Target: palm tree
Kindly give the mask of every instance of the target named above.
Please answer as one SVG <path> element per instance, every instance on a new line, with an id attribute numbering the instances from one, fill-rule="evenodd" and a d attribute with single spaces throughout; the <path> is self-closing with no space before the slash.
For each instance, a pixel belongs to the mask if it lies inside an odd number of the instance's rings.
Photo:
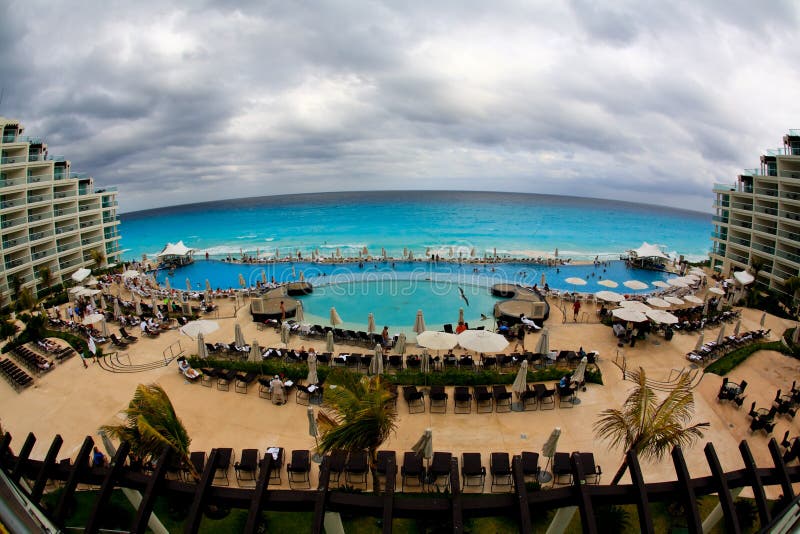
<path id="1" fill-rule="evenodd" d="M 199 476 L 190 460 L 189 448 L 191 440 L 181 421 L 176 414 L 172 404 L 165 391 L 157 384 L 145 385 L 139 384 L 128 407 L 124 412 L 127 417 L 126 423 L 121 425 L 107 425 L 100 428 L 108 435 L 129 442 L 131 446 L 131 452 L 144 461 L 154 460 L 160 455 L 165 445 L 171 447 L 179 460 L 189 471 L 195 480 L 199 480 Z"/>
<path id="2" fill-rule="evenodd" d="M 49 266 L 42 266 L 38 271 L 38 275 L 40 280 L 42 291 L 46 291 L 52 285 L 53 279 L 52 272 Z"/>
<path id="3" fill-rule="evenodd" d="M 689 374 L 683 374 L 668 395 L 659 403 L 654 392 L 647 383 L 644 369 L 640 367 L 637 384 L 626 400 L 621 410 L 615 409 L 604 410 L 594 426 L 598 438 L 610 440 L 610 447 L 624 446 L 625 450 L 633 450 L 642 458 L 660 460 L 676 445 L 686 446 L 703 436 L 702 430 L 710 425 L 706 422 L 686 427 L 695 412 Z M 613 479 L 612 485 L 617 485 L 627 469 L 627 459 L 622 464 Z"/>
<path id="4" fill-rule="evenodd" d="M 372 377 L 361 377 L 352 373 L 345 373 L 328 379 L 334 382 L 337 388 L 326 388 L 325 401 L 326 411 L 319 411 L 318 418 L 321 435 L 317 450 L 322 454 L 339 449 L 349 451 L 368 451 L 370 467 L 373 475 L 373 487 L 377 493 L 380 486 L 375 468 L 377 460 L 377 450 L 395 429 L 397 416 L 392 395 L 378 376 Z"/>
<path id="5" fill-rule="evenodd" d="M 105 254 L 99 249 L 91 249 L 90 252 L 90 256 L 93 262 L 94 269 L 99 269 L 105 261 Z"/>

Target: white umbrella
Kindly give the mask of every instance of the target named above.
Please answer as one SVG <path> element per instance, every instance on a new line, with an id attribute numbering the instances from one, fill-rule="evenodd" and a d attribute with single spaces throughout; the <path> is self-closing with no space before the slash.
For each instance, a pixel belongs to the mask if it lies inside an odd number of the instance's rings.
<path id="1" fill-rule="evenodd" d="M 721 345 L 724 341 L 725 337 L 725 325 L 723 324 L 720 328 L 717 339 L 716 341 L 717 345 Z"/>
<path id="2" fill-rule="evenodd" d="M 657 280 L 657 281 L 652 282 L 652 285 L 656 287 L 663 288 L 667 288 L 671 287 L 668 283 L 661 280 Z"/>
<path id="3" fill-rule="evenodd" d="M 597 283 L 602 286 L 610 288 L 614 288 L 618 287 L 619 284 L 609 279 L 605 279 L 603 280 L 599 280 Z"/>
<path id="4" fill-rule="evenodd" d="M 246 345 L 246 343 L 242 331 L 240 323 L 235 323 L 235 345 L 238 347 L 242 347 Z"/>
<path id="5" fill-rule="evenodd" d="M 466 330 L 457 335 L 459 345 L 465 349 L 481 353 L 495 353 L 504 350 L 508 345 L 508 340 L 503 336 L 499 334 L 485 330 Z"/>
<path id="6" fill-rule="evenodd" d="M 540 337 L 537 343 L 535 351 L 536 354 L 547 354 L 549 351 L 549 329 L 545 328 L 541 330 Z"/>
<path id="7" fill-rule="evenodd" d="M 371 311 L 368 315 L 368 324 L 367 329 L 368 333 L 374 333 L 376 330 L 376 326 L 375 322 L 374 315 Z"/>
<path id="8" fill-rule="evenodd" d="M 196 337 L 200 334 L 207 334 L 216 331 L 219 327 L 218 322 L 207 320 L 197 320 L 189 322 L 180 328 L 180 332 L 190 337 Z"/>
<path id="9" fill-rule="evenodd" d="M 301 323 L 304 321 L 304 311 L 302 303 L 303 302 L 298 300 L 296 303 L 295 315 L 294 317 L 296 321 L 296 322 Z"/>
<path id="10" fill-rule="evenodd" d="M 331 307 L 330 312 L 330 320 L 331 326 L 335 327 L 337 325 L 342 324 L 343 321 L 337 312 L 335 308 L 336 307 Z"/>
<path id="11" fill-rule="evenodd" d="M 306 384 L 317 384 L 319 381 L 317 373 L 317 357 L 315 352 L 310 352 L 307 359 L 308 370 L 308 374 L 306 380 Z"/>
<path id="12" fill-rule="evenodd" d="M 660 308 L 666 308 L 671 306 L 671 303 L 666 300 L 659 297 L 650 297 L 646 299 L 647 304 Z"/>
<path id="13" fill-rule="evenodd" d="M 696 267 L 694 267 L 688 272 L 691 274 L 696 275 L 700 277 L 706 277 L 706 274 L 704 270 L 700 268 Z"/>
<path id="14" fill-rule="evenodd" d="M 142 311 L 140 299 L 135 296 L 134 295 L 135 312 L 137 316 L 141 316 L 142 315 Z"/>
<path id="15" fill-rule="evenodd" d="M 103 320 L 104 319 L 104 315 L 100 313 L 96 313 L 86 316 L 83 320 L 83 324 L 85 325 L 89 325 L 97 323 Z"/>
<path id="16" fill-rule="evenodd" d="M 704 301 L 700 298 L 694 295 L 687 295 L 683 297 L 685 301 L 696 304 L 702 304 Z"/>
<path id="17" fill-rule="evenodd" d="M 745 271 L 736 271 L 733 276 L 736 281 L 743 285 L 748 285 L 754 282 L 754 277 L 749 273 Z"/>
<path id="18" fill-rule="evenodd" d="M 79 286 L 75 286 L 69 289 L 69 293 L 73 294 L 77 294 L 85 290 L 86 289 L 84 286 L 78 285 Z"/>
<path id="19" fill-rule="evenodd" d="M 369 370 L 370 374 L 374 375 L 378 375 L 383 374 L 383 352 L 382 347 L 378 344 L 376 344 L 373 357 L 370 363 Z"/>
<path id="20" fill-rule="evenodd" d="M 649 286 L 641 281 L 635 280 L 630 280 L 623 282 L 623 285 L 628 288 L 634 290 L 643 290 L 648 288 Z"/>
<path id="21" fill-rule="evenodd" d="M 598 299 L 609 302 L 620 302 L 625 300 L 624 296 L 618 293 L 611 291 L 606 290 L 602 290 L 595 293 L 595 297 Z"/>
<path id="22" fill-rule="evenodd" d="M 113 313 L 115 318 L 119 318 L 122 314 L 118 299 L 114 299 L 113 308 Z"/>
<path id="23" fill-rule="evenodd" d="M 290 326 L 288 322 L 284 322 L 281 326 L 280 338 L 282 343 L 287 347 L 288 347 L 290 340 Z"/>
<path id="24" fill-rule="evenodd" d="M 527 360 L 523 360 L 521 364 L 516 377 L 512 385 L 512 392 L 516 393 L 519 396 L 526 391 L 527 387 L 527 378 L 528 364 Z"/>
<path id="25" fill-rule="evenodd" d="M 211 291 L 212 289 L 209 279 L 206 279 L 205 282 L 205 288 L 207 291 Z M 240 276 L 241 278 L 241 275 Z"/>
<path id="26" fill-rule="evenodd" d="M 430 357 L 428 353 L 427 349 L 423 349 L 420 362 L 420 373 L 426 374 L 430 372 Z"/>
<path id="27" fill-rule="evenodd" d="M 679 322 L 678 317 L 664 310 L 651 310 L 645 313 L 645 315 L 652 320 L 658 323 L 665 324 L 674 324 Z"/>
<path id="28" fill-rule="evenodd" d="M 699 282 L 700 278 L 699 276 L 692 274 L 688 274 L 684 276 L 683 275 L 683 279 L 693 284 Z"/>
<path id="29" fill-rule="evenodd" d="M 426 329 L 422 310 L 420 308 L 417 312 L 413 330 L 415 333 L 419 334 L 425 331 Z"/>
<path id="30" fill-rule="evenodd" d="M 330 330 L 327 332 L 326 339 L 326 351 L 330 353 L 334 353 L 334 337 L 333 332 L 334 331 Z"/>
<path id="31" fill-rule="evenodd" d="M 84 281 L 84 285 L 88 286 L 93 287 L 97 286 L 99 282 L 94 278 L 92 278 L 85 282 Z"/>
<path id="32" fill-rule="evenodd" d="M 611 311 L 612 315 L 617 318 L 624 321 L 628 321 L 636 323 L 646 321 L 648 317 L 642 312 L 627 308 L 618 308 Z"/>
<path id="33" fill-rule="evenodd" d="M 684 301 L 681 299 L 677 297 L 671 296 L 666 296 L 665 295 L 664 300 L 673 305 L 683 305 Z"/>
<path id="34" fill-rule="evenodd" d="M 135 270 L 126 270 L 121 275 L 123 279 L 127 279 L 136 278 L 140 276 L 139 272 Z"/>
<path id="35" fill-rule="evenodd" d="M 430 460 L 433 456 L 432 429 L 427 428 L 424 433 L 416 443 L 412 447 L 412 451 L 416 452 L 418 455 L 422 455 L 425 460 Z"/>
<path id="36" fill-rule="evenodd" d="M 725 292 L 723 289 L 716 287 L 712 287 L 708 289 L 708 293 L 712 293 L 716 295 L 720 295 L 721 296 L 725 294 Z"/>
<path id="37" fill-rule="evenodd" d="M 674 278 L 671 278 L 667 280 L 668 285 L 676 287 L 679 287 L 684 288 L 689 286 L 690 285 L 687 281 L 682 278 L 678 277 Z"/>
<path id="38" fill-rule="evenodd" d="M 734 336 L 738 336 L 740 331 L 741 325 L 741 320 L 742 319 L 738 320 L 735 326 L 733 334 Z"/>
<path id="39" fill-rule="evenodd" d="M 405 351 L 406 337 L 405 333 L 400 333 L 397 341 L 394 348 L 395 353 L 402 355 Z"/>
<path id="40" fill-rule="evenodd" d="M 767 313 L 766 314 L 766 310 L 762 315 L 760 321 L 760 326 L 763 328 L 765 325 Z"/>
<path id="41" fill-rule="evenodd" d="M 571 382 L 577 384 L 584 382 L 585 378 L 585 372 L 587 367 L 588 361 L 588 356 L 583 356 L 578 365 L 575 371 L 570 379 Z"/>
<path id="42" fill-rule="evenodd" d="M 448 350 L 453 348 L 460 342 L 457 335 L 444 332 L 432 331 L 425 331 L 417 335 L 417 345 L 434 350 Z"/>
<path id="43" fill-rule="evenodd" d="M 101 333 L 103 337 L 109 337 L 109 334 L 106 321 L 105 322 L 105 318 L 103 318 L 100 323 L 100 333 Z"/>
<path id="44" fill-rule="evenodd" d="M 638 311 L 644 313 L 652 309 L 644 303 L 640 301 L 634 300 L 626 301 L 620 302 L 620 306 L 627 309 L 632 310 Z"/>
<path id="45" fill-rule="evenodd" d="M 168 277 L 165 277 L 164 281 L 165 285 L 165 289 L 168 291 L 171 291 L 171 285 L 170 281 Z"/>
<path id="46" fill-rule="evenodd" d="M 544 469 L 540 473 L 540 482 L 547 482 L 552 479 L 552 475 L 547 471 L 547 467 L 552 461 L 552 459 L 555 454 L 561 431 L 560 427 L 555 427 L 542 447 L 542 455 L 547 458 L 547 463 Z"/>
<path id="47" fill-rule="evenodd" d="M 205 345 L 204 337 L 202 332 L 197 332 L 197 354 L 198 358 L 204 359 L 208 359 L 208 354 L 207 349 Z"/>
<path id="48" fill-rule="evenodd" d="M 565 278 L 565 282 L 569 284 L 578 286 L 582 286 L 587 284 L 586 280 L 576 277 L 570 277 L 566 279 Z"/>
<path id="49" fill-rule="evenodd" d="M 464 322 L 464 312 L 463 307 L 461 308 L 459 308 L 459 312 L 458 321 L 459 324 Z"/>
<path id="50" fill-rule="evenodd" d="M 253 340 L 251 344 L 249 353 L 248 360 L 252 362 L 262 362 L 262 356 L 260 348 L 257 340 Z"/>
<path id="51" fill-rule="evenodd" d="M 694 350 L 696 351 L 700 351 L 703 345 L 704 341 L 704 331 L 701 331 L 698 337 L 698 339 Z"/>

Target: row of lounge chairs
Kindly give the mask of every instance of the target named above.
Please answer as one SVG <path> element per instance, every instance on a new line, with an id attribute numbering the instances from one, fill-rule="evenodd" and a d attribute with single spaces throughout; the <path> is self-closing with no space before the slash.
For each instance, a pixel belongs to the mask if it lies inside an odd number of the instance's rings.
<path id="1" fill-rule="evenodd" d="M 14 389 L 18 391 L 29 386 L 33 383 L 33 378 L 20 368 L 9 358 L 6 358 L 0 361 L 0 374 L 11 384 Z"/>
<path id="2" fill-rule="evenodd" d="M 70 358 L 76 354 L 75 350 L 69 345 L 63 347 L 59 344 L 48 339 L 38 339 L 33 346 L 43 354 L 52 356 L 58 361 Z"/>
<path id="3" fill-rule="evenodd" d="M 705 364 L 718 358 L 737 348 L 747 345 L 765 338 L 769 336 L 770 330 L 758 330 L 743 333 L 737 336 L 731 335 L 725 337 L 722 343 L 718 343 L 714 340 L 706 343 L 698 350 L 693 350 L 686 354 L 686 359 L 692 362 Z"/>
<path id="4" fill-rule="evenodd" d="M 307 331 L 296 330 L 302 335 L 308 338 L 322 338 L 326 337 L 328 332 L 333 331 L 334 342 L 344 343 L 352 345 L 359 345 L 371 348 L 374 348 L 376 344 L 382 345 L 382 335 L 375 333 L 370 333 L 363 331 L 344 330 L 315 324 L 310 327 Z M 392 345 L 399 337 L 395 336 Z"/>
<path id="5" fill-rule="evenodd" d="M 471 413 L 474 401 L 476 413 L 507 412 L 512 411 L 513 394 L 504 385 L 489 386 L 455 386 L 453 390 L 453 412 L 458 414 Z M 544 384 L 538 383 L 527 386 L 519 399 L 523 410 L 554 409 L 557 405 L 561 408 L 572 408 L 575 404 L 576 389 L 571 385 L 563 388 L 557 382 L 553 388 L 549 388 Z M 422 413 L 426 411 L 425 393 L 412 385 L 402 387 L 402 395 L 407 404 L 409 413 Z M 432 413 L 447 413 L 449 398 L 444 386 L 435 385 L 430 387 L 428 394 L 428 410 Z"/>
<path id="6" fill-rule="evenodd" d="M 689 333 L 699 331 L 705 328 L 712 328 L 719 325 L 724 322 L 729 323 L 740 318 L 740 310 L 727 310 L 721 313 L 704 317 L 702 316 L 703 306 L 693 308 L 673 311 L 672 313 L 681 320 L 677 323 L 670 325 L 672 329 L 678 332 Z"/>
<path id="7" fill-rule="evenodd" d="M 37 374 L 40 374 L 51 370 L 54 366 L 54 362 L 36 352 L 35 352 L 23 345 L 19 345 L 11 350 L 11 354 L 26 367 L 31 371 Z"/>

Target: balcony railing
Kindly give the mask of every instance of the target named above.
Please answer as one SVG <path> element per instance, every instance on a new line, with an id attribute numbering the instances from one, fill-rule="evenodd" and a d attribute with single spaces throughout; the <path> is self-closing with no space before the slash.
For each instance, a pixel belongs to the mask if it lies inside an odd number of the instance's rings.
<path id="1" fill-rule="evenodd" d="M 746 265 L 748 264 L 748 259 L 745 257 L 729 251 L 724 255 L 730 259 Z"/>
<path id="2" fill-rule="evenodd" d="M 721 216 L 715 215 L 711 217 L 713 221 L 722 223 L 726 224 L 729 222 L 729 218 L 726 216 Z"/>
<path id="3" fill-rule="evenodd" d="M 8 178 L 0 180 L 0 187 L 9 187 L 18 186 L 26 184 L 26 180 L 22 176 L 17 178 Z"/>
<path id="4" fill-rule="evenodd" d="M 746 247 L 750 247 L 750 240 L 736 237 L 732 236 L 728 237 L 728 242 L 731 243 Z"/>
<path id="5" fill-rule="evenodd" d="M 785 178 L 800 179 L 800 171 L 794 170 L 784 170 L 779 173 L 780 176 Z"/>
<path id="6" fill-rule="evenodd" d="M 751 228 L 760 232 L 765 233 L 772 235 L 776 235 L 776 227 L 772 226 L 768 226 L 756 223 L 753 223 Z"/>
<path id="7" fill-rule="evenodd" d="M 756 189 L 755 187 L 755 193 L 759 195 L 771 196 L 774 197 L 778 196 L 778 190 L 773 188 L 761 188 L 757 187 Z"/>
<path id="8" fill-rule="evenodd" d="M 20 217 L 12 219 L 5 219 L 0 222 L 0 226 L 4 229 L 13 227 L 19 225 L 24 224 L 28 221 L 26 217 Z"/>
<path id="9" fill-rule="evenodd" d="M 57 234 L 62 234 L 74 231 L 78 229 L 78 225 L 76 224 L 70 224 L 64 226 L 56 227 L 55 232 Z"/>
<path id="10" fill-rule="evenodd" d="M 82 229 L 86 228 L 100 224 L 99 220 L 91 220 L 87 221 L 81 221 L 80 224 L 80 228 Z"/>
<path id="11" fill-rule="evenodd" d="M 83 263 L 84 260 L 80 257 L 77 257 L 70 260 L 60 261 L 59 263 L 62 270 L 66 269 L 79 264 Z"/>
<path id="12" fill-rule="evenodd" d="M 26 161 L 25 155 L 19 155 L 17 156 L 8 156 L 0 157 L 0 164 L 9 164 L 22 163 Z"/>
<path id="13" fill-rule="evenodd" d="M 28 199 L 28 204 L 32 204 L 40 202 L 48 201 L 52 200 L 52 195 L 48 194 L 39 194 L 37 195 L 29 195 L 27 201 Z"/>
<path id="14" fill-rule="evenodd" d="M 32 214 L 28 216 L 28 222 L 35 222 L 43 220 L 46 216 L 46 214 L 38 213 L 36 214 Z"/>
<path id="15" fill-rule="evenodd" d="M 744 221 L 739 219 L 731 219 L 731 226 L 750 229 L 752 228 L 752 223 L 748 221 Z"/>
<path id="16" fill-rule="evenodd" d="M 119 206 L 117 201 L 103 201 L 102 204 L 102 208 L 107 208 Z"/>
<path id="17" fill-rule="evenodd" d="M 723 241 L 727 240 L 727 233 L 716 232 L 712 232 L 711 235 L 712 238 L 718 239 Z"/>
<path id="18" fill-rule="evenodd" d="M 4 133 L 0 139 L 0 142 L 5 143 L 12 143 L 17 142 L 17 137 L 16 133 Z"/>
<path id="19" fill-rule="evenodd" d="M 800 221 L 800 213 L 789 212 L 787 211 L 782 211 L 780 215 L 784 218 L 794 221 Z"/>
<path id="20" fill-rule="evenodd" d="M 730 201 L 726 200 L 717 200 L 719 201 L 715 201 L 712 205 L 712 207 L 717 208 L 722 207 L 726 208 L 730 207 Z"/>
<path id="21" fill-rule="evenodd" d="M 731 205 L 732 209 L 738 209 L 743 210 L 750 211 L 754 210 L 752 204 L 748 204 L 736 202 L 731 203 Z"/>
<path id="22" fill-rule="evenodd" d="M 33 261 L 34 261 L 56 254 L 56 248 L 51 248 L 46 250 L 40 251 L 32 252 L 31 256 Z"/>
<path id="23" fill-rule="evenodd" d="M 27 177 L 27 183 L 31 184 L 34 183 L 50 182 L 53 181 L 52 174 L 49 173 L 45 174 L 32 175 Z"/>
<path id="24" fill-rule="evenodd" d="M 76 192 L 74 191 L 55 191 L 53 197 L 54 195 L 54 199 L 62 199 L 74 197 L 76 196 Z"/>
<path id="25" fill-rule="evenodd" d="M 103 219 L 103 223 L 108 223 L 117 222 L 119 221 L 119 217 L 117 216 L 104 216 Z"/>
<path id="26" fill-rule="evenodd" d="M 83 212 L 91 210 L 95 210 L 100 209 L 99 206 L 90 204 L 83 204 L 85 205 L 80 205 L 78 209 L 79 209 L 80 212 Z"/>
<path id="27" fill-rule="evenodd" d="M 755 212 L 763 215 L 772 216 L 778 216 L 778 209 L 776 208 L 766 207 L 760 206 L 755 208 Z"/>
<path id="28" fill-rule="evenodd" d="M 800 265 L 800 255 L 785 251 L 779 250 L 774 254 L 781 258 L 786 259 Z"/>
<path id="29" fill-rule="evenodd" d="M 729 192 L 738 190 L 736 184 L 727 184 L 717 183 L 713 185 L 713 191 L 718 192 Z"/>
<path id="30" fill-rule="evenodd" d="M 11 248 L 20 245 L 28 243 L 28 236 L 20 236 L 20 237 L 4 240 L 3 240 L 2 244 L 4 249 Z"/>
<path id="31" fill-rule="evenodd" d="M 53 216 L 55 217 L 59 217 L 67 215 L 69 215 L 77 213 L 77 209 L 73 207 L 71 208 L 57 208 L 53 210 Z"/>
<path id="32" fill-rule="evenodd" d="M 103 237 L 101 236 L 95 236 L 93 237 L 81 239 L 81 245 L 84 246 L 90 245 L 96 243 L 103 241 Z"/>
<path id="33" fill-rule="evenodd" d="M 31 242 L 34 242 L 54 235 L 54 231 L 49 229 L 41 231 L 33 232 L 29 232 L 29 238 Z"/>
<path id="34" fill-rule="evenodd" d="M 67 251 L 78 248 L 80 244 L 76 241 L 77 242 L 73 242 L 65 244 L 57 245 L 57 249 L 59 253 L 67 252 Z"/>
<path id="35" fill-rule="evenodd" d="M 17 198 L 13 199 L 0 201 L 0 208 L 4 209 L 24 206 L 26 202 L 24 198 Z"/>
<path id="36" fill-rule="evenodd" d="M 800 233 L 798 233 L 786 230 L 778 230 L 777 233 L 778 236 L 787 239 L 794 241 L 800 241 Z"/>
<path id="37" fill-rule="evenodd" d="M 12 269 L 20 266 L 31 260 L 26 255 L 25 257 L 21 257 L 5 261 L 5 269 Z"/>
<path id="38" fill-rule="evenodd" d="M 775 247 L 773 246 L 766 245 L 755 242 L 752 243 L 752 248 L 766 253 L 772 255 L 776 254 L 775 253 Z"/>

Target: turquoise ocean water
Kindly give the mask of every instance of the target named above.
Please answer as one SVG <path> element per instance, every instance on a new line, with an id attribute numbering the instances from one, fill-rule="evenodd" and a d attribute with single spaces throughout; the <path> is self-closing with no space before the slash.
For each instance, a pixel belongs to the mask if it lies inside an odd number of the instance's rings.
<path id="1" fill-rule="evenodd" d="M 710 215 L 655 206 L 584 198 L 524 194 L 465 192 L 396 191 L 382 192 L 332 193 L 265 197 L 188 205 L 122 214 L 120 230 L 126 259 L 139 259 L 142 254 L 154 255 L 169 241 L 183 240 L 186 245 L 220 258 L 229 254 L 237 256 L 243 251 L 249 254 L 274 255 L 277 249 L 281 256 L 299 251 L 307 258 L 315 248 L 326 257 L 339 250 L 342 256 L 355 257 L 365 246 L 372 255 L 378 255 L 382 247 L 397 258 L 408 247 L 418 258 L 428 251 L 457 256 L 460 251 L 465 258 L 474 249 L 477 256 L 492 254 L 532 257 L 553 253 L 557 247 L 560 256 L 578 259 L 615 256 L 646 241 L 664 245 L 667 252 L 682 254 L 691 259 L 705 259 L 710 245 Z"/>

